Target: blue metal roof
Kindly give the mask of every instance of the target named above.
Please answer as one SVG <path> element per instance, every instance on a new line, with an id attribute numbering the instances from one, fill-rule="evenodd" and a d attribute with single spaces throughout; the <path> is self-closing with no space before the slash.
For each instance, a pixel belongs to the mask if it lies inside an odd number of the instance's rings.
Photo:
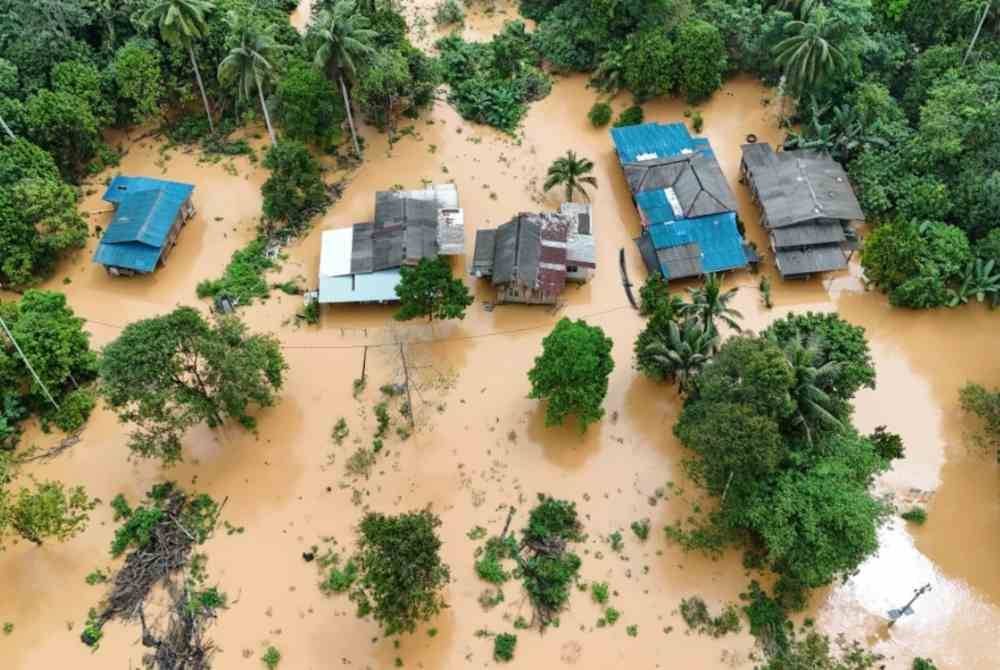
<path id="1" fill-rule="evenodd" d="M 744 267 L 749 263 L 744 249 L 743 240 L 738 231 L 735 213 L 728 212 L 722 214 L 650 225 L 645 234 L 649 236 L 656 250 L 690 244 L 696 244 L 701 250 L 703 271 L 707 273 L 718 272 Z M 661 270 L 666 278 L 670 277 L 669 268 L 661 264 Z"/>
<path id="2" fill-rule="evenodd" d="M 713 155 L 710 143 L 706 138 L 695 138 L 691 136 L 685 124 L 676 122 L 667 124 L 651 123 L 612 128 L 611 135 L 621 163 L 637 162 L 639 156 L 654 154 L 656 158 L 666 158 L 699 151 Z"/>
<path id="3" fill-rule="evenodd" d="M 182 206 L 189 198 L 194 189 L 193 185 L 151 178 L 118 176 L 113 179 L 105 193 L 103 199 L 116 205 L 116 212 L 95 252 L 94 261 L 103 265 L 121 267 L 143 272 L 150 272 L 154 270 Z"/>

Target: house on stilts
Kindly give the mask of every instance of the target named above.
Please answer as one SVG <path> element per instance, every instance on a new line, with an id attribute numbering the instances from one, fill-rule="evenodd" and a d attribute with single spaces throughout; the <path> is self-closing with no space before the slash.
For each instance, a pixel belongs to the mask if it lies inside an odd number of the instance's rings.
<path id="1" fill-rule="evenodd" d="M 322 232 L 318 298 L 319 303 L 381 303 L 397 301 L 396 287 L 401 280 L 401 266 L 416 265 L 421 259 L 464 254 L 464 214 L 459 205 L 457 189 L 454 184 L 444 184 L 411 191 L 386 191 L 376 193 L 374 221 Z"/>
<path id="2" fill-rule="evenodd" d="M 681 279 L 742 268 L 757 260 L 757 254 L 744 240 L 740 231 L 736 201 L 708 139 L 692 137 L 684 123 L 647 123 L 611 129 L 611 133 L 617 154 L 641 221 L 642 233 L 635 240 L 647 269 L 669 279 Z"/>
<path id="3" fill-rule="evenodd" d="M 741 173 L 762 211 L 761 222 L 768 234 L 779 272 L 784 278 L 807 277 L 814 274 L 847 268 L 851 254 L 858 248 L 858 237 L 852 222 L 862 222 L 865 217 L 844 168 L 827 154 L 809 150 L 774 151 L 770 145 L 753 143 L 742 146 Z"/>
<path id="4" fill-rule="evenodd" d="M 558 213 L 520 213 L 495 229 L 485 229 L 477 231 L 473 261 L 470 274 L 479 278 L 488 278 L 497 291 L 497 303 L 555 304 L 568 282 L 584 283 L 591 278 L 596 268 L 596 254 L 591 205 L 571 202 L 562 204 Z"/>

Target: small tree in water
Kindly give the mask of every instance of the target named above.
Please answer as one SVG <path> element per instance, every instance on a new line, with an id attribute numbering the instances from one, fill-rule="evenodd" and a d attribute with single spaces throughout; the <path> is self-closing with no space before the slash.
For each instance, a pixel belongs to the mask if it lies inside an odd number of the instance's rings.
<path id="1" fill-rule="evenodd" d="M 437 515 L 425 510 L 394 516 L 370 513 L 363 519 L 359 528 L 358 553 L 352 560 L 357 567 L 359 579 L 350 597 L 358 604 L 358 615 L 362 617 L 370 614 L 381 626 L 385 635 L 389 636 L 414 631 L 419 622 L 428 620 L 446 606 L 440 591 L 449 582 L 450 570 L 440 559 L 441 542 L 435 530 L 441 523 Z"/>
<path id="2" fill-rule="evenodd" d="M 568 414 L 576 414 L 582 432 L 591 423 L 603 417 L 604 411 L 602 405 L 607 393 L 609 376 L 615 365 L 611 356 L 612 340 L 606 336 L 601 328 L 588 325 L 583 320 L 573 321 L 564 317 L 543 341 L 543 354 L 535 359 L 535 366 L 528 372 L 532 387 L 529 397 L 548 400 L 545 417 L 546 425 L 560 425 Z"/>
<path id="3" fill-rule="evenodd" d="M 255 428 L 255 419 L 247 413 L 250 405 L 271 406 L 282 383 L 286 366 L 277 339 L 272 336 L 248 333 L 245 324 L 236 317 L 223 317 L 210 324 L 195 309 L 181 306 L 169 314 L 130 324 L 105 350 L 101 366 L 102 390 L 110 406 L 117 411 L 120 420 L 137 425 L 128 442 L 131 450 L 140 456 L 160 458 L 168 464 L 181 459 L 181 437 L 188 428 L 204 421 L 214 429 L 231 417 L 248 429 Z"/>
<path id="4" fill-rule="evenodd" d="M 472 304 L 473 298 L 464 283 L 459 279 L 454 278 L 450 267 L 445 259 L 440 257 L 433 259 L 422 258 L 416 267 L 402 267 L 401 272 L 401 280 L 395 289 L 400 301 L 400 308 L 394 316 L 395 320 L 404 321 L 426 316 L 430 322 L 435 319 L 463 319 L 467 307 Z"/>

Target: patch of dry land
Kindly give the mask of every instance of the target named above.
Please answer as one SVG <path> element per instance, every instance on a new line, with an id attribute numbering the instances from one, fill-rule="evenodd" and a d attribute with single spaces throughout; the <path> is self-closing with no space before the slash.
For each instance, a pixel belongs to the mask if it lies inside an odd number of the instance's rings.
<path id="1" fill-rule="evenodd" d="M 295 325 L 302 298 L 274 291 L 270 300 L 240 310 L 251 326 L 279 336 L 290 368 L 279 404 L 260 413 L 257 436 L 232 427 L 188 433 L 183 463 L 172 469 L 128 459 L 125 428 L 103 407 L 94 412 L 78 445 L 30 472 L 83 486 L 106 502 L 121 492 L 132 502 L 165 477 L 227 502 L 222 518 L 244 532 L 218 532 L 205 546 L 212 577 L 232 599 L 209 633 L 220 649 L 212 666 L 222 670 L 259 667 L 266 644 L 281 648 L 281 668 L 390 668 L 399 656 L 410 669 L 492 666 L 492 641 L 475 636 L 480 628 L 503 632 L 530 609 L 511 585 L 505 603 L 484 612 L 469 533 L 477 525 L 498 534 L 511 504 L 524 516 L 540 491 L 576 502 L 589 537 L 580 548 L 583 581 L 608 581 L 623 619 L 616 626 L 595 627 L 601 611 L 586 592 L 575 591 L 557 629 L 520 634 L 515 665 L 524 668 L 751 668 L 752 637 L 745 631 L 719 640 L 688 633 L 676 609 L 681 598 L 698 593 L 714 610 L 737 599 L 749 579 L 735 551 L 715 562 L 667 543 L 660 528 L 688 514 L 687 502 L 655 494 L 671 481 L 689 489 L 680 464 L 685 455 L 671 431 L 682 404 L 672 388 L 651 383 L 632 368 L 632 344 L 644 321 L 627 303 L 617 265 L 621 248 L 634 281 L 644 275 L 634 243 L 639 223 L 606 131 L 591 128 L 585 114 L 596 98 L 582 76 L 558 79 L 550 96 L 533 105 L 516 140 L 462 120 L 441 101 L 391 148 L 385 136 L 365 128 L 366 161 L 351 177 L 344 196 L 293 246 L 274 281 L 300 276 L 315 287 L 321 231 L 370 219 L 374 192 L 397 184 L 416 189 L 424 180 L 456 182 L 465 214 L 467 256 L 453 259 L 454 270 L 474 286 L 477 300 L 462 323 L 396 325 L 390 307 L 329 307 L 314 327 Z M 889 656 L 887 668 L 904 668 L 915 655 L 933 656 L 940 669 L 996 669 L 1000 652 L 1000 512 L 997 471 L 966 445 L 968 428 L 957 407 L 958 390 L 965 381 L 1000 379 L 994 316 L 976 304 L 948 314 L 892 310 L 883 295 L 864 291 L 856 263 L 842 273 L 802 282 L 773 281 L 775 308 L 764 310 L 751 273 L 729 275 L 746 326 L 756 331 L 792 311 L 833 311 L 866 328 L 877 365 L 878 387 L 857 397 L 856 423 L 865 431 L 884 424 L 903 435 L 907 455 L 878 484 L 902 502 L 919 495 L 926 498 L 930 521 L 919 529 L 894 519 L 881 531 L 882 549 L 845 583 L 814 594 L 809 613 L 826 633 L 845 632 Z M 119 171 L 193 182 L 198 210 L 164 268 L 149 277 L 115 280 L 90 261 L 93 245 L 63 266 L 46 287 L 65 292 L 99 347 L 114 339 L 125 324 L 184 305 L 208 306 L 194 295 L 198 281 L 219 276 L 231 254 L 254 236 L 265 169 L 240 157 L 228 168 L 174 148 L 161 153 L 160 139 L 118 137 L 128 150 Z M 84 582 L 85 574 L 107 565 L 113 512 L 102 504 L 83 536 L 39 549 L 22 542 L 0 555 L 0 621 L 15 623 L 14 632 L 0 638 L 2 668 L 136 668 L 143 653 L 137 626 L 110 623 L 96 654 L 78 641 L 84 618 L 103 591 Z M 593 194 L 598 268 L 592 283 L 565 291 L 562 309 L 526 306 L 482 307 L 492 293 L 466 275 L 476 229 L 494 227 L 515 213 L 556 208 L 538 189 L 547 166 L 569 148 L 593 160 L 599 187 Z M 320 593 L 317 567 L 301 556 L 325 537 L 347 542 L 365 510 L 394 513 L 429 507 L 442 517 L 443 558 L 452 569 L 447 611 L 394 646 L 371 621 L 357 619 L 349 600 Z M 527 399 L 529 370 L 543 338 L 560 317 L 584 318 L 614 338 L 614 363 L 604 420 L 587 430 L 545 428 L 539 402 Z M 771 93 L 754 80 L 736 78 L 701 107 L 705 128 L 739 201 L 748 236 L 767 248 L 748 190 L 738 181 L 739 147 L 749 132 L 770 143 L 779 139 Z M 370 440 L 380 384 L 401 382 L 400 341 L 415 375 L 416 432 L 405 441 L 392 432 L 369 477 L 348 475 L 345 465 L 358 440 Z M 934 586 L 913 615 L 886 632 L 885 613 L 925 582 Z M 647 121 L 684 121 L 682 101 L 662 100 L 645 106 Z M 100 197 L 102 174 L 83 204 L 95 228 L 111 220 Z M 628 530 L 630 522 L 648 517 L 654 530 L 643 544 Z M 60 438 L 31 428 L 23 442 L 48 447 Z M 340 447 L 331 442 L 331 429 L 344 416 L 351 432 Z M 357 399 L 351 391 L 366 356 L 369 384 Z M 471 16 L 471 34 L 488 32 L 498 20 Z M 622 530 L 625 549 L 612 552 L 606 537 Z"/>

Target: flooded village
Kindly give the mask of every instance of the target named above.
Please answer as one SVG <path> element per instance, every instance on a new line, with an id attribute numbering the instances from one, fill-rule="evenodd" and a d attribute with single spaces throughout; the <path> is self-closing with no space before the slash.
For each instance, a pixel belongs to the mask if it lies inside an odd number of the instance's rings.
<path id="1" fill-rule="evenodd" d="M 918 504 L 927 511 L 920 526 L 892 514 L 878 528 L 878 550 L 842 579 L 812 591 L 793 622 L 812 620 L 824 635 L 841 635 L 884 657 L 875 667 L 909 670 L 916 658 L 931 658 L 940 670 L 998 668 L 1000 641 L 1000 465 L 978 439 L 981 423 L 959 406 L 965 384 L 1000 385 L 995 311 L 974 300 L 953 310 L 899 308 L 867 281 L 858 251 L 871 228 L 841 165 L 806 149 L 779 151 L 787 137 L 781 91 L 748 74 L 734 74 L 703 103 L 662 95 L 642 103 L 645 125 L 594 127 L 587 115 L 598 96 L 587 73 L 554 75 L 551 93 L 531 103 L 514 135 L 463 118 L 442 92 L 416 119 L 401 119 L 393 136 L 357 119 L 364 159 L 353 163 L 322 154 L 325 184 L 337 184 L 336 199 L 296 237 L 274 247 L 267 285 L 297 284 L 305 295 L 272 288 L 269 297 L 231 306 L 199 295 L 199 283 L 220 277 L 231 257 L 259 235 L 268 134 L 261 119 L 236 132 L 255 152 L 208 161 L 198 147 L 171 142 L 154 124 L 105 131 L 107 142 L 121 150 L 120 163 L 84 179 L 78 207 L 89 229 L 85 247 L 63 259 L 38 287 L 63 293 L 98 351 L 118 339 L 128 324 L 190 306 L 202 312 L 234 310 L 252 332 L 273 334 L 288 367 L 275 403 L 252 411 L 256 429 L 199 423 L 183 434 L 182 461 L 170 465 L 131 454 L 128 427 L 102 399 L 69 449 L 22 464 L 20 477 L 62 481 L 99 499 L 86 530 L 63 542 L 11 542 L 0 553 L 0 622 L 13 625 L 0 639 L 3 668 L 139 668 L 148 652 L 138 623 L 109 620 L 96 650 L 80 643 L 89 614 L 108 586 L 87 577 L 122 564 L 107 553 L 119 522 L 110 503 L 120 494 L 134 505 L 165 479 L 221 502 L 215 531 L 196 551 L 207 555 L 207 572 L 229 600 L 207 627 L 215 669 L 260 668 L 269 648 L 280 650 L 280 668 L 457 668 L 498 666 L 492 636 L 517 632 L 515 667 L 754 669 L 764 657 L 748 625 L 719 638 L 692 631 L 680 611 L 681 601 L 697 595 L 714 613 L 740 601 L 752 579 L 773 588 L 774 574 L 745 566 L 738 546 L 713 555 L 684 549 L 661 530 L 715 504 L 690 478 L 684 462 L 693 456 L 673 432 L 686 403 L 676 386 L 644 376 L 636 367 L 633 345 L 648 321 L 631 302 L 648 275 L 661 272 L 680 297 L 718 271 L 746 330 L 757 334 L 791 313 L 833 313 L 865 330 L 877 379 L 853 398 L 853 423 L 865 435 L 882 426 L 901 437 L 906 453 L 873 481 L 873 493 L 903 511 Z M 441 611 L 410 634 L 387 636 L 344 594 L 324 593 L 319 557 L 329 550 L 346 556 L 365 513 L 397 514 L 426 509 L 439 517 L 440 558 L 450 569 Z M 583 562 L 556 627 L 520 630 L 516 620 L 532 617 L 532 604 L 516 583 L 504 587 L 504 601 L 485 607 L 476 564 L 482 536 L 498 536 L 524 525 L 540 494 L 575 502 L 585 535 L 574 547 Z M 603 418 L 581 431 L 574 420 L 551 427 L 527 377 L 546 337 L 563 317 L 600 327 L 613 343 Z M 396 289 L 406 268 L 422 259 L 443 259 L 475 298 L 462 319 L 396 321 Z M 128 199 L 155 210 L 167 198 L 177 202 L 155 245 L 170 254 L 145 260 L 121 247 L 149 231 L 115 233 Z M 562 187 L 543 190 L 548 167 L 568 151 L 592 161 L 595 186 L 568 202 Z M 517 4 L 469 5 L 460 32 L 467 40 L 487 41 L 518 15 Z M 413 44 L 426 51 L 449 30 L 434 27 L 432 0 L 403 2 Z M 30 419 L 17 448 L 53 449 L 67 436 Z M 352 454 L 371 443 L 385 401 L 392 419 L 365 473 L 351 467 Z M 605 626 L 604 609 L 585 588 L 608 583 L 620 622 Z M 889 613 L 927 584 L 932 588 L 892 625 Z M 605 96 L 616 117 L 633 104 L 630 93 Z M 290 15 L 302 31 L 312 16 L 307 1 Z M 169 597 L 162 588 L 151 595 L 147 617 Z M 319 304 L 312 325 L 301 316 L 313 299 Z M 648 539 L 628 530 L 647 519 Z M 762 278 L 770 284 L 769 308 L 760 290 Z"/>

